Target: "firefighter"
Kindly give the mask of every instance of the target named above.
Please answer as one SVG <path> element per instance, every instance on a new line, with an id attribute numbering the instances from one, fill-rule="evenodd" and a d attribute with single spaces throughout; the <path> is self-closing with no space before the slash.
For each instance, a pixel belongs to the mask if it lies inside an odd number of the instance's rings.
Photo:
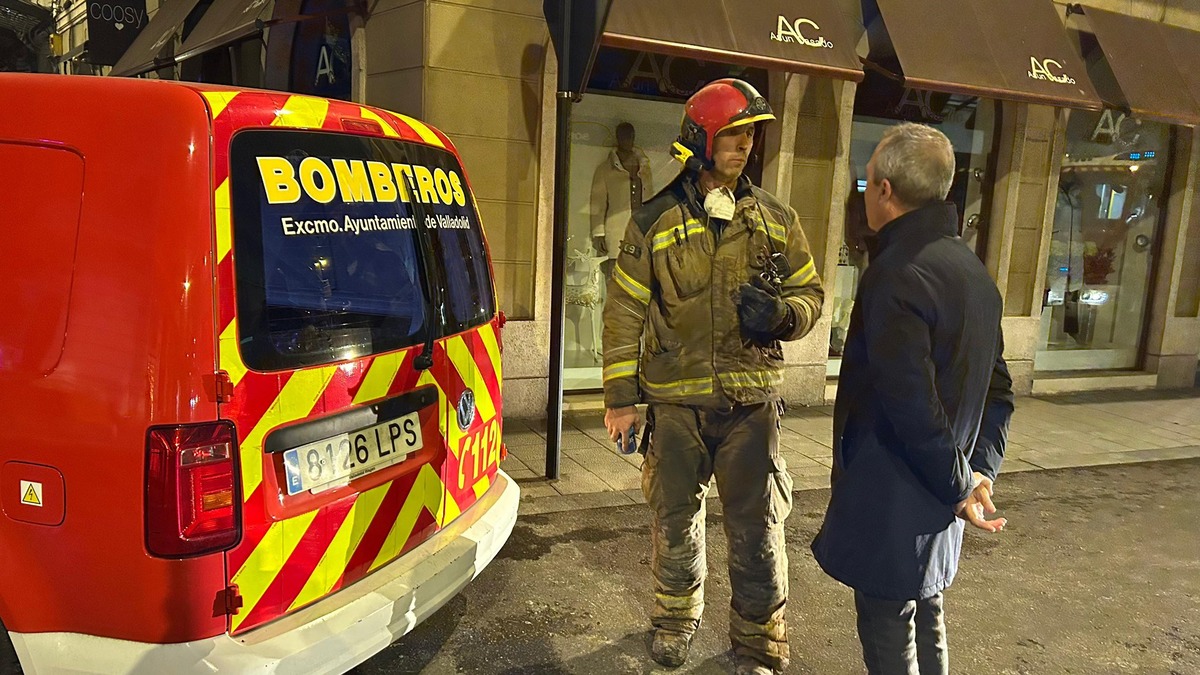
<path id="1" fill-rule="evenodd" d="M 780 673 L 789 662 L 785 612 L 788 585 L 783 523 L 792 508 L 791 481 L 778 447 L 783 361 L 780 341 L 801 339 L 815 326 L 821 311 L 824 292 L 796 212 L 742 175 L 764 123 L 775 118 L 766 100 L 747 82 L 724 78 L 704 86 L 687 101 L 680 135 L 671 152 L 685 167 L 669 185 L 634 213 L 623 239 L 604 310 L 604 356 L 605 424 L 611 439 L 625 445 L 642 430 L 636 403 L 648 403 L 641 485 L 651 509 L 655 600 L 651 657 L 669 668 L 683 664 L 702 616 L 705 569 L 705 495 L 715 474 L 724 512 L 732 590 L 730 637 L 740 673 Z"/>

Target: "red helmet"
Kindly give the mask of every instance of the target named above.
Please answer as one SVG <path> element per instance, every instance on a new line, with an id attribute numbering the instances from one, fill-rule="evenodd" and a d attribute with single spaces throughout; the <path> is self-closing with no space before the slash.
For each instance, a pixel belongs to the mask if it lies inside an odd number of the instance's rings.
<path id="1" fill-rule="evenodd" d="M 771 107 L 753 86 L 739 79 L 727 78 L 708 83 L 687 100 L 680 136 L 672 146 L 672 155 L 687 166 L 695 169 L 712 167 L 712 141 L 718 133 L 728 128 L 775 119 Z"/>

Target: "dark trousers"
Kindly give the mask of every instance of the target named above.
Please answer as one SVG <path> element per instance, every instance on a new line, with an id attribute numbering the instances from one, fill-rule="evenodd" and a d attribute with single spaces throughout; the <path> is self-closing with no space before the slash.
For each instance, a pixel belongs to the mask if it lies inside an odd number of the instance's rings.
<path id="1" fill-rule="evenodd" d="M 785 607 L 788 594 L 788 567 L 783 524 L 792 507 L 792 482 L 778 451 L 779 421 L 777 404 L 769 402 L 735 407 L 725 411 L 684 406 L 653 404 L 651 442 L 643 469 L 643 489 L 653 515 L 652 538 L 656 604 L 651 617 L 654 627 L 690 634 L 699 626 L 704 604 L 703 586 L 707 567 L 705 552 L 705 495 L 715 474 L 729 546 L 729 575 L 732 588 L 730 635 L 735 654 L 750 656 L 778 670 L 786 669 L 788 658 Z"/>
<path id="2" fill-rule="evenodd" d="M 897 601 L 872 598 L 855 590 L 855 601 L 857 612 L 857 625 L 865 663 L 870 675 L 948 675 L 948 656 L 942 594 L 923 600 Z"/>

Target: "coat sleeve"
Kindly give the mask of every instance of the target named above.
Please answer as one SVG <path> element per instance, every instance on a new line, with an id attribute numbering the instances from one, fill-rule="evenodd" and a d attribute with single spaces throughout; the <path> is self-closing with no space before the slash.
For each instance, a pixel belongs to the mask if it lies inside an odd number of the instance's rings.
<path id="1" fill-rule="evenodd" d="M 933 304 L 926 291 L 908 271 L 886 277 L 876 277 L 868 288 L 863 288 L 859 298 L 864 310 L 863 320 L 871 379 L 882 410 L 895 432 L 900 447 L 895 448 L 925 487 L 943 503 L 952 506 L 966 499 L 973 486 L 971 469 L 964 454 L 959 449 L 935 385 L 935 371 L 931 353 L 931 328 L 933 317 Z"/>
<path id="2" fill-rule="evenodd" d="M 608 284 L 603 316 L 603 383 L 606 408 L 618 408 L 640 403 L 639 381 L 638 377 L 642 335 L 653 285 L 653 274 L 650 251 L 646 245 L 647 235 L 634 219 L 627 226 L 619 255 Z"/>
<path id="3" fill-rule="evenodd" d="M 1005 453 L 1009 423 L 1014 410 L 1014 397 L 1012 389 L 1012 380 L 1003 357 L 1003 337 L 1001 333 L 998 347 L 978 436 L 970 461 L 971 468 L 995 481 Z"/>
<path id="4" fill-rule="evenodd" d="M 790 274 L 783 282 L 782 296 L 794 314 L 794 321 L 785 330 L 784 334 L 777 336 L 782 340 L 796 340 L 804 337 L 814 328 L 821 315 L 824 297 L 824 290 L 805 234 L 799 223 L 799 218 L 794 210 L 789 205 L 786 209 L 787 224 L 785 223 L 787 240 L 785 251 L 789 266 Z"/>
<path id="5" fill-rule="evenodd" d="M 608 200 L 607 187 L 605 181 L 605 166 L 602 162 L 595 170 L 592 181 L 589 206 L 590 210 L 591 235 L 593 238 L 605 236 L 605 220 L 608 208 Z"/>

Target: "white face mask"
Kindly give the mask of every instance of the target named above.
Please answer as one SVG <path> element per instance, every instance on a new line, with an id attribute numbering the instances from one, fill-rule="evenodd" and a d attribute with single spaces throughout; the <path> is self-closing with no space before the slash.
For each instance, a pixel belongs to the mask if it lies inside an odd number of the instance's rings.
<path id="1" fill-rule="evenodd" d="M 709 216 L 724 220 L 732 220 L 735 212 L 736 202 L 733 192 L 729 188 L 721 186 L 708 192 L 704 201 L 704 207 Z"/>

